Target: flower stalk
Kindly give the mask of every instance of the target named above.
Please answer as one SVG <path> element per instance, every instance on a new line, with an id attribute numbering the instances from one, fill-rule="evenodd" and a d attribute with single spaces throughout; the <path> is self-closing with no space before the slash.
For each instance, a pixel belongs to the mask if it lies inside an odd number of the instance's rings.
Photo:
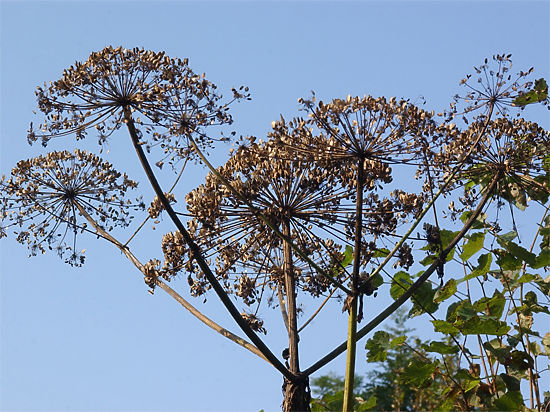
<path id="1" fill-rule="evenodd" d="M 135 149 L 142 166 L 156 194 L 161 201 L 162 205 L 190 248 L 193 257 L 205 275 L 223 304 L 241 329 L 264 356 L 272 365 L 288 379 L 293 379 L 293 375 L 289 371 L 269 349 L 243 318 L 218 281 L 203 257 L 200 249 L 185 228 L 166 197 L 159 184 L 144 153 L 129 107 L 124 107 L 124 118 Z"/>

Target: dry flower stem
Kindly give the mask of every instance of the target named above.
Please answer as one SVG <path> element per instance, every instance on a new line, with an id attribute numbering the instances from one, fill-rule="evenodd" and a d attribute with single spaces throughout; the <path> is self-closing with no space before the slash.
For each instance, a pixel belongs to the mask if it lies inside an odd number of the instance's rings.
<path id="1" fill-rule="evenodd" d="M 156 194 L 159 198 L 164 208 L 184 238 L 190 249 L 193 257 L 211 284 L 221 301 L 239 326 L 270 363 L 289 380 L 293 380 L 294 376 L 279 360 L 251 328 L 243 318 L 219 283 L 206 262 L 199 248 L 189 234 L 176 214 L 161 188 L 152 170 L 140 144 L 139 138 L 132 118 L 130 108 L 126 107 L 124 110 L 124 115 L 129 132 L 135 149 L 142 165 Z"/>
<path id="2" fill-rule="evenodd" d="M 266 358 L 255 346 L 224 328 L 213 321 L 198 310 L 168 285 L 160 279 L 156 279 L 156 284 L 186 309 L 194 316 L 206 325 L 223 336 L 229 339 L 255 354 L 265 360 L 269 362 Z M 145 275 L 146 271 L 144 265 L 130 252 L 129 248 L 121 243 L 100 227 L 96 222 L 85 210 L 80 204 L 76 203 L 76 206 L 79 211 L 94 228 L 99 235 L 112 243 Z"/>
<path id="3" fill-rule="evenodd" d="M 289 353 L 289 361 L 290 371 L 295 374 L 299 374 L 299 359 L 298 342 L 299 338 L 297 330 L 297 319 L 296 288 L 292 258 L 292 250 L 289 243 L 285 241 L 283 247 L 284 266 L 283 266 L 286 297 L 288 321 Z M 288 238 L 290 238 L 290 224 L 288 220 L 283 222 L 283 234 Z"/>

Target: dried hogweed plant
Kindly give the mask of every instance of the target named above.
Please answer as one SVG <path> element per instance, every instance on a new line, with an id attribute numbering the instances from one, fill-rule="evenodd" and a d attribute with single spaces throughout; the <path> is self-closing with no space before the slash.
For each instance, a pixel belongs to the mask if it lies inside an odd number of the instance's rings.
<path id="1" fill-rule="evenodd" d="M 346 211 L 345 240 L 354 249 L 353 266 L 350 283 L 351 292 L 348 296 L 344 308 L 350 312 L 350 322 L 348 356 L 348 372 L 352 374 L 354 369 L 356 323 L 363 318 L 363 296 L 372 294 L 373 284 L 379 285 L 382 281 L 366 276 L 367 265 L 381 248 L 380 243 L 388 235 L 394 235 L 399 222 L 419 213 L 426 196 L 422 191 L 410 193 L 397 189 L 389 193 L 387 188 L 393 179 L 392 169 L 394 165 L 416 164 L 420 166 L 425 165 L 421 161 L 433 156 L 429 146 L 435 142 L 437 126 L 432 119 L 433 113 L 429 113 L 403 100 L 379 98 L 368 96 L 333 100 L 326 104 L 322 101 L 317 102 L 314 94 L 310 100 L 300 100 L 304 110 L 310 114 L 307 120 L 295 119 L 287 125 L 285 121 L 275 122 L 273 135 L 280 143 L 298 156 L 325 163 L 330 173 L 337 177 L 339 185 L 346 188 L 349 194 L 343 207 Z M 408 245 L 403 245 L 399 251 L 397 264 L 409 266 L 413 263 Z M 351 397 L 353 375 L 346 378 L 347 400 Z"/>
<path id="2" fill-rule="evenodd" d="M 143 265 L 130 251 L 128 243 L 119 242 L 108 233 L 116 226 L 127 226 L 133 209 L 146 206 L 125 200 L 126 190 L 136 184 L 95 156 L 84 152 L 57 152 L 19 163 L 8 178 L 2 178 L 2 220 L 9 223 L 0 229 L 0 237 L 14 227 L 19 241 L 28 245 L 33 253 L 51 248 L 70 255 L 67 262 L 80 265 L 83 261 L 76 247 L 76 235 L 87 230 L 110 241 L 124 253 L 141 272 L 152 291 L 159 286 L 208 326 L 268 361 L 285 376 L 283 410 L 309 410 L 308 376 L 347 349 L 348 353 L 344 409 L 351 409 L 356 341 L 372 330 L 409 298 L 419 301 L 415 291 L 431 289 L 426 283 L 433 271 L 438 273 L 494 195 L 522 207 L 531 198 L 545 204 L 548 199 L 548 134 L 536 124 L 507 118 L 509 108 L 547 99 L 546 83 L 523 81 L 531 71 L 511 76 L 509 56 L 494 56 L 495 69 L 487 62 L 477 69 L 478 83 L 472 85 L 470 76 L 461 82 L 468 90 L 466 96 L 457 96 L 443 124 L 437 124 L 430 113 L 404 100 L 350 96 L 324 103 L 313 98 L 300 102 L 309 117 L 274 122 L 268 141 L 241 145 L 221 168 L 213 168 L 203 152 L 217 141 L 229 140 L 222 134 L 215 138 L 208 127 L 232 124 L 228 106 L 234 101 L 248 98 L 247 88 L 233 89 L 233 97 L 225 102 L 214 84 L 189 69 L 187 60 L 170 59 L 164 53 L 108 47 L 66 70 L 61 79 L 37 89 L 38 105 L 47 118 L 35 128 L 31 125 L 27 140 L 31 143 L 40 140 L 45 147 L 51 138 L 72 134 L 81 139 L 94 129 L 101 145 L 124 125 L 156 194 L 148 210 L 149 218 L 155 219 L 166 212 L 177 228 L 162 238 L 163 261 L 153 258 Z M 344 308 L 350 315 L 347 341 L 305 370 L 300 369 L 298 345 L 300 332 L 333 296 L 345 297 Z M 174 207 L 176 195 L 162 190 L 144 152 L 158 146 L 163 154 L 156 166 L 198 158 L 212 170 L 205 183 L 185 197 L 190 218 L 185 227 Z M 186 275 L 193 295 L 202 296 L 212 288 L 252 343 L 234 335 L 201 314 L 165 283 L 180 273 Z M 431 259 L 418 279 L 403 284 L 384 267 L 389 260 L 408 270 L 414 263 L 412 244 L 404 243 L 431 207 L 436 225 L 425 225 L 430 246 Z M 463 204 L 471 213 L 458 233 L 440 230 L 434 203 L 437 197 L 466 182 Z M 283 353 L 284 366 L 256 333 L 268 333 L 260 315 L 263 302 L 280 308 L 290 345 Z M 371 296 L 384 281 L 381 274 L 391 279 L 393 303 L 376 316 L 368 306 L 369 323 L 357 331 L 357 324 L 363 316 L 363 296 Z M 303 294 L 325 299 L 312 316 L 298 328 L 299 300 Z M 460 114 L 469 126 L 463 133 L 450 121 Z M 247 306 L 246 312 L 235 309 L 234 299 Z M 407 232 L 400 233 L 405 222 L 412 222 Z M 483 187 L 478 195 L 472 187 L 476 185 Z M 392 251 L 387 248 L 398 238 Z"/>
<path id="3" fill-rule="evenodd" d="M 20 162 L 13 168 L 10 178 L 3 178 L 3 217 L 8 223 L 4 230 L 8 227 L 12 227 L 17 235 L 17 241 L 28 245 L 32 255 L 38 252 L 44 253 L 47 249 L 55 249 L 61 257 L 68 254 L 66 261 L 72 265 L 81 265 L 84 261 L 84 257 L 77 247 L 77 234 L 87 231 L 94 233 L 93 228 L 89 228 L 88 217 L 93 220 L 106 231 L 110 231 L 116 226 L 127 226 L 132 218 L 131 212 L 144 206 L 138 198 L 134 203 L 126 198 L 126 192 L 136 187 L 137 183 L 113 169 L 112 165 L 85 151 L 76 150 L 73 154 L 67 151 L 55 152 Z"/>

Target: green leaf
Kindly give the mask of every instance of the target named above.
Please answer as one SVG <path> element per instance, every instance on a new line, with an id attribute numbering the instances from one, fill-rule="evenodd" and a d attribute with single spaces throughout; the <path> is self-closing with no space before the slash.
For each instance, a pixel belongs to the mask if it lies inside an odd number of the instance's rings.
<path id="1" fill-rule="evenodd" d="M 536 258 L 535 264 L 530 266 L 534 269 L 537 269 L 545 267 L 550 266 L 550 251 L 549 249 L 545 249 L 540 252 L 540 253 Z"/>
<path id="2" fill-rule="evenodd" d="M 518 282 L 519 283 L 528 283 L 538 278 L 536 277 L 538 276 L 527 273 L 523 275 L 517 280 Z"/>
<path id="3" fill-rule="evenodd" d="M 466 381 L 464 387 L 463 385 L 464 392 L 467 392 L 473 389 L 479 385 L 480 381 L 480 379 L 476 378 L 472 379 L 470 379 Z"/>
<path id="4" fill-rule="evenodd" d="M 402 296 L 405 291 L 409 289 L 412 283 L 413 283 L 410 277 L 406 272 L 401 271 L 396 273 L 392 280 L 390 289 L 390 293 L 391 297 L 395 300 Z"/>
<path id="5" fill-rule="evenodd" d="M 447 281 L 445 285 L 437 290 L 434 297 L 434 301 L 437 303 L 440 303 L 454 295 L 454 294 L 457 290 L 457 283 L 455 279 L 452 278 L 448 281 Z"/>
<path id="6" fill-rule="evenodd" d="M 450 345 L 443 342 L 435 341 L 431 341 L 429 346 L 426 346 L 425 349 L 428 352 L 433 352 L 441 354 L 452 354 L 457 353 L 459 352 L 459 348 L 455 345 Z"/>
<path id="7" fill-rule="evenodd" d="M 376 331 L 372 338 L 368 339 L 364 347 L 367 349 L 367 362 L 381 362 L 386 360 L 387 356 L 387 350 L 391 348 L 390 341 L 390 333 L 383 331 Z"/>
<path id="8" fill-rule="evenodd" d="M 472 226 L 472 229 L 478 229 L 483 228 L 487 226 L 485 222 L 487 215 L 488 214 L 482 213 L 477 216 L 477 217 Z M 472 215 L 473 211 L 466 211 L 461 215 L 460 220 L 464 223 L 465 223 L 469 220 Z"/>
<path id="9" fill-rule="evenodd" d="M 379 273 L 377 273 L 372 280 L 372 285 L 374 289 L 376 289 L 380 287 L 384 282 L 382 275 Z"/>
<path id="10" fill-rule="evenodd" d="M 444 229 L 440 229 L 440 237 L 443 249 L 447 248 L 447 247 L 456 236 L 459 232 L 460 231 L 452 231 Z"/>
<path id="11" fill-rule="evenodd" d="M 407 337 L 408 336 L 402 335 L 404 336 L 399 336 L 392 339 L 390 343 L 391 350 L 392 349 L 394 349 L 396 347 L 401 345 L 406 341 Z"/>
<path id="12" fill-rule="evenodd" d="M 504 250 L 500 249 L 496 249 L 492 251 L 497 255 L 497 263 L 503 271 L 512 271 L 520 269 L 523 265 L 522 261 L 516 258 L 513 254 L 509 253 Z"/>
<path id="13" fill-rule="evenodd" d="M 412 317 L 420 315 L 424 313 L 434 313 L 438 308 L 438 304 L 434 300 L 434 296 L 436 291 L 432 288 L 432 284 L 428 282 L 424 282 L 414 293 L 412 299 L 413 307 L 409 313 Z"/>
<path id="14" fill-rule="evenodd" d="M 390 252 L 390 250 L 385 248 L 380 248 L 382 249 L 376 249 L 373 255 L 374 258 L 385 258 Z"/>
<path id="15" fill-rule="evenodd" d="M 422 264 L 424 266 L 428 266 L 432 264 L 437 258 L 437 255 L 429 255 L 427 256 L 418 263 Z"/>
<path id="16" fill-rule="evenodd" d="M 505 242 L 509 242 L 514 240 L 518 235 L 517 236 L 517 232 L 513 231 L 511 231 L 503 235 L 499 236 L 499 240 L 500 239 Z"/>
<path id="17" fill-rule="evenodd" d="M 460 325 L 455 324 L 463 335 L 492 335 L 501 336 L 506 334 L 511 328 L 504 322 L 500 321 L 490 318 L 484 318 L 477 316 L 469 319 L 459 324 Z"/>
<path id="18" fill-rule="evenodd" d="M 508 390 L 509 391 L 520 391 L 520 382 L 521 381 L 516 378 L 505 373 L 500 373 L 499 375 L 503 380 L 505 383 Z"/>
<path id="19" fill-rule="evenodd" d="M 334 264 L 334 265 L 330 270 L 330 272 L 332 276 L 337 276 L 343 272 L 345 268 L 351 264 L 353 260 L 353 249 L 350 245 L 346 245 L 343 259 L 339 262 Z"/>
<path id="20" fill-rule="evenodd" d="M 482 249 L 484 242 L 485 236 L 485 232 L 476 232 L 469 236 L 469 239 L 463 247 L 463 251 L 460 256 L 463 261 L 467 261 L 471 257 L 480 250 Z"/>
<path id="21" fill-rule="evenodd" d="M 353 249 L 350 245 L 346 245 L 345 249 L 344 258 L 341 264 L 344 268 L 351 264 L 353 260 L 353 253 L 354 253 Z"/>
<path id="22" fill-rule="evenodd" d="M 440 320 L 431 320 L 432 324 L 434 325 L 434 329 L 436 332 L 440 332 L 446 334 L 458 334 L 459 330 L 451 323 L 446 321 Z"/>
<path id="23" fill-rule="evenodd" d="M 402 379 L 413 386 L 420 386 L 429 379 L 430 379 L 432 374 L 435 370 L 438 365 L 438 361 L 436 359 L 434 362 L 426 363 L 420 361 L 420 360 L 415 359 L 410 362 L 403 372 L 400 377 Z"/>
<path id="24" fill-rule="evenodd" d="M 528 263 L 530 266 L 535 265 L 536 261 L 536 255 L 530 252 L 524 248 L 511 241 L 505 241 L 501 238 L 497 236 L 497 242 L 509 252 L 514 256 L 524 262 Z"/>
<path id="25" fill-rule="evenodd" d="M 535 81 L 534 88 L 528 92 L 522 94 L 515 98 L 513 102 L 515 106 L 523 107 L 529 104 L 536 103 L 540 102 L 548 98 L 548 86 L 545 80 L 542 78 Z"/>
<path id="26" fill-rule="evenodd" d="M 373 396 L 369 397 L 366 401 L 361 403 L 357 409 L 357 412 L 363 412 L 372 409 L 376 406 L 377 398 L 374 394 Z"/>
<path id="27" fill-rule="evenodd" d="M 483 347 L 495 357 L 501 364 L 505 364 L 509 362 L 511 358 L 510 352 L 510 348 L 502 344 L 495 338 L 492 341 L 483 343 Z"/>
<path id="28" fill-rule="evenodd" d="M 491 410 L 498 411 L 518 411 L 523 409 L 521 408 L 524 404 L 522 393 L 518 391 L 511 391 L 513 392 L 508 392 L 499 398 L 494 400 L 494 406 L 497 408 Z"/>
<path id="29" fill-rule="evenodd" d="M 468 275 L 463 280 L 467 280 L 486 275 L 490 269 L 492 261 L 492 254 L 481 254 L 478 259 L 478 266 Z"/>
<path id="30" fill-rule="evenodd" d="M 483 312 L 492 317 L 499 320 L 502 315 L 505 306 L 506 300 L 503 294 L 497 290 L 495 290 L 492 298 L 488 298 L 484 297 L 479 300 L 473 304 L 474 309 L 478 312 Z"/>
<path id="31" fill-rule="evenodd" d="M 477 316 L 477 312 L 471 303 L 467 300 L 462 300 L 459 304 L 456 311 L 456 316 L 457 320 L 464 321 L 468 320 L 476 316 Z"/>
<path id="32" fill-rule="evenodd" d="M 450 304 L 447 310 L 446 317 L 445 319 L 449 322 L 454 322 L 456 319 L 456 311 L 459 306 L 461 302 L 454 302 Z"/>

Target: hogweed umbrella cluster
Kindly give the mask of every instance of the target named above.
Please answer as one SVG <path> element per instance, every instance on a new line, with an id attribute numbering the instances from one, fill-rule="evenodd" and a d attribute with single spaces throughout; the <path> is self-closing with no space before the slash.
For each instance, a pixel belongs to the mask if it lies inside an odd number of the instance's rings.
<path id="1" fill-rule="evenodd" d="M 497 54 L 490 59 L 486 58 L 483 65 L 474 68 L 476 76 L 468 75 L 459 83 L 468 90 L 463 94 L 456 94 L 447 116 L 451 120 L 454 116 L 477 112 L 477 116 L 485 117 L 494 111 L 496 115 L 507 116 L 511 107 L 521 107 L 517 102 L 518 97 L 526 95 L 534 83 L 526 78 L 533 72 L 533 68 L 515 74 L 511 73 L 512 64 L 511 55 Z M 468 119 L 463 115 L 464 122 L 469 123 Z M 543 104 L 548 104 L 547 99 L 543 99 Z"/>
<path id="2" fill-rule="evenodd" d="M 348 193 L 336 184 L 334 177 L 318 166 L 299 159 L 289 159 L 272 141 L 240 147 L 218 171 L 238 193 L 238 197 L 212 174 L 207 175 L 206 183 L 193 191 L 187 197 L 188 209 L 193 218 L 189 225 L 201 243 L 215 258 L 218 275 L 224 280 L 229 291 L 233 290 L 248 304 L 254 303 L 264 291 L 277 291 L 282 281 L 283 253 L 283 240 L 255 212 L 259 211 L 283 233 L 283 225 L 289 224 L 289 239 L 322 267 L 328 268 L 331 256 L 340 256 L 340 248 L 328 234 L 339 236 L 338 227 L 343 221 L 339 203 Z M 326 291 L 330 283 L 305 261 L 296 256 L 293 267 L 298 287 L 316 296 Z M 253 281 L 257 288 L 242 286 Z"/>
<path id="3" fill-rule="evenodd" d="M 545 203 L 548 199 L 550 192 L 549 170 L 550 134 L 536 123 L 526 121 L 520 118 L 511 120 L 507 118 L 499 118 L 495 120 L 482 123 L 478 122 L 472 123 L 468 129 L 458 135 L 438 156 L 438 161 L 449 169 L 457 163 L 457 159 L 472 142 L 472 136 L 476 136 L 483 131 L 484 136 L 468 157 L 468 164 L 456 177 L 456 185 L 464 188 L 464 195 L 461 199 L 465 207 L 472 207 L 480 195 L 477 186 L 485 187 L 495 174 L 502 173 L 502 178 L 499 182 L 495 194 L 499 198 L 520 208 L 525 208 L 529 200 Z M 453 206 L 454 214 L 464 209 Z"/>
<path id="4" fill-rule="evenodd" d="M 131 211 L 145 206 L 139 199 L 132 203 L 126 196 L 127 191 L 136 187 L 137 183 L 131 180 L 127 176 L 116 171 L 110 163 L 105 162 L 96 155 L 79 150 L 72 153 L 66 151 L 56 152 L 19 162 L 13 169 L 9 178 L 4 177 L 2 183 L 3 194 L 2 203 L 3 221 L 7 223 L 3 230 L 11 227 L 17 235 L 17 240 L 29 247 L 32 255 L 54 249 L 62 256 L 69 255 L 66 261 L 76 266 L 83 263 L 84 257 L 77 249 L 77 234 L 87 231 L 94 232 L 93 228 L 88 230 L 88 217 L 92 219 L 106 231 L 110 231 L 116 226 L 127 226 L 132 218 Z"/>
<path id="5" fill-rule="evenodd" d="M 85 137 L 94 128 L 100 144 L 105 142 L 113 133 L 127 122 L 125 110 L 129 108 L 134 117 L 133 121 L 144 126 L 151 138 L 142 137 L 142 143 L 148 147 L 160 145 L 164 153 L 164 158 L 158 162 L 160 166 L 165 159 L 176 161 L 180 158 L 186 158 L 192 154 L 188 139 L 192 136 L 200 147 L 209 147 L 215 139 L 205 133 L 205 128 L 214 125 L 232 124 L 232 118 L 228 112 L 229 104 L 238 99 L 248 98 L 248 88 L 233 89 L 233 98 L 224 102 L 215 85 L 191 70 L 186 59 L 171 59 L 162 52 L 154 52 L 136 48 L 132 49 L 107 47 L 98 52 L 93 52 L 85 62 L 77 62 L 64 72 L 60 79 L 36 90 L 39 110 L 46 115 L 45 120 L 35 128 L 32 123 L 28 135 L 30 144 L 40 139 L 44 147 L 52 138 L 74 134 L 78 140 Z"/>

